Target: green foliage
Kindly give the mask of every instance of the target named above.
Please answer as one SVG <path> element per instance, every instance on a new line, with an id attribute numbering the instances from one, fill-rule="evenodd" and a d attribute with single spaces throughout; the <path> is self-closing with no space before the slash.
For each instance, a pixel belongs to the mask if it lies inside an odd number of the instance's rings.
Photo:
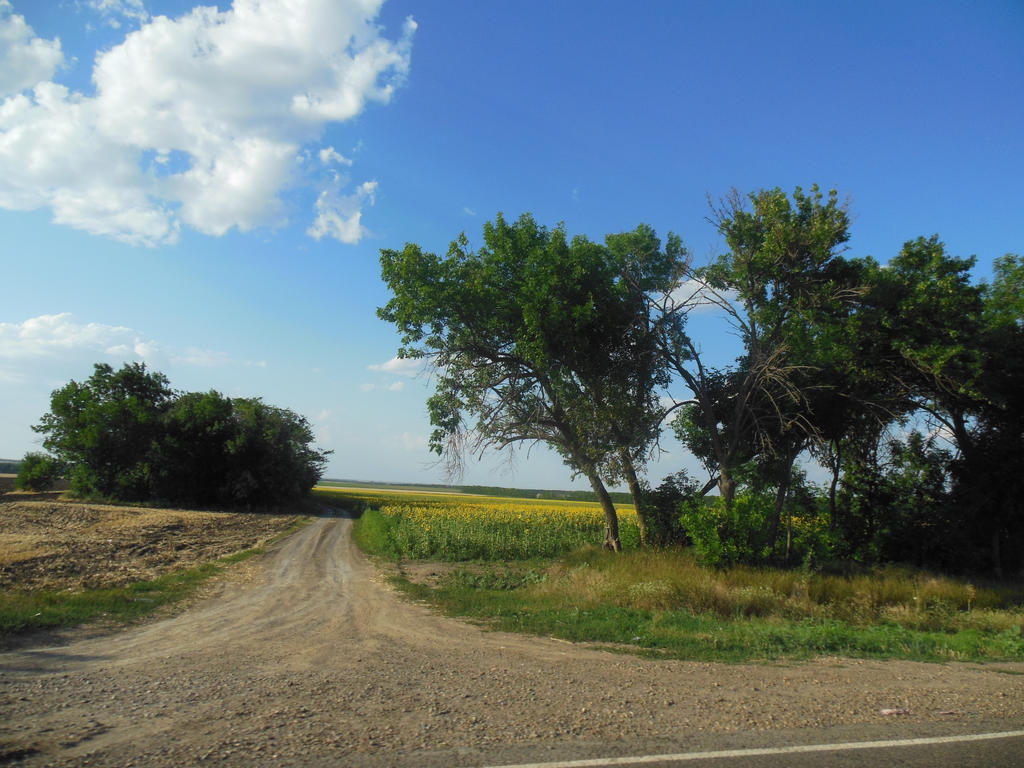
<path id="1" fill-rule="evenodd" d="M 32 491 L 45 491 L 51 489 L 62 474 L 62 468 L 59 462 L 51 456 L 38 452 L 28 452 L 20 463 L 16 479 L 14 484 L 16 489 Z"/>
<path id="2" fill-rule="evenodd" d="M 697 494 L 697 485 L 684 469 L 666 477 L 658 487 L 646 492 L 644 500 L 647 519 L 649 544 L 661 547 L 687 544 L 692 542 L 681 516 L 681 509 L 689 510 L 698 508 L 704 504 Z"/>
<path id="3" fill-rule="evenodd" d="M 157 498 L 176 501 L 195 506 L 204 506 L 230 502 L 226 488 L 231 480 L 231 468 L 228 461 L 227 445 L 238 430 L 232 401 L 216 392 L 206 393 L 185 393 L 176 398 L 164 415 L 163 433 L 153 446 L 154 477 L 152 484 L 153 495 Z"/>
<path id="4" fill-rule="evenodd" d="M 956 524 L 950 504 L 947 468 L 951 455 L 915 431 L 905 441 L 891 440 L 882 455 L 875 455 L 868 461 L 851 465 L 842 487 L 839 523 L 848 554 L 863 562 L 898 562 L 956 568 L 958 558 L 965 558 L 964 541 L 953 539 L 950 535 Z"/>
<path id="5" fill-rule="evenodd" d="M 321 475 L 328 454 L 312 449 L 313 435 L 308 420 L 288 410 L 270 406 L 255 398 L 227 398 L 218 393 L 174 393 L 163 374 L 147 372 L 144 365 L 131 362 L 115 373 L 108 365 L 96 364 L 93 376 L 83 384 L 73 381 L 51 395 L 51 410 L 34 429 L 46 435 L 44 445 L 54 453 L 59 464 L 68 468 L 72 490 L 80 495 L 127 500 L 154 499 L 197 506 L 269 506 L 306 496 Z"/>
<path id="6" fill-rule="evenodd" d="M 618 520 L 602 483 L 626 481 L 652 544 L 692 540 L 704 561 L 722 566 L 738 563 L 818 564 L 840 556 L 864 563 L 901 561 L 965 571 L 1020 572 L 1024 564 L 1024 316 L 1024 258 L 1010 254 L 996 260 L 990 285 L 971 281 L 975 260 L 950 255 L 937 235 L 908 240 L 888 264 L 843 257 L 851 220 L 837 193 L 813 187 L 788 194 L 777 188 L 727 196 L 710 214 L 727 249 L 705 267 L 695 267 L 676 236 L 662 244 L 648 226 L 606 237 L 603 244 L 539 226 L 527 214 L 512 224 L 501 216 L 484 227 L 483 247 L 473 251 L 462 235 L 442 258 L 414 246 L 381 253 L 382 274 L 394 296 L 378 313 L 402 332 L 402 355 L 427 358 L 439 371 L 437 390 L 429 401 L 435 451 L 457 463 L 466 452 L 539 441 L 550 443 L 574 471 L 586 475 L 605 506 L 610 538 Z M 666 412 L 657 399 L 659 388 L 686 387 L 671 428 L 710 474 L 701 494 L 717 485 L 721 503 L 698 504 L 672 487 L 643 492 L 636 474 L 655 445 Z M 741 355 L 719 368 L 707 365 L 701 341 L 690 336 L 688 313 L 710 303 L 743 344 Z M 809 453 L 832 473 L 827 491 L 808 488 L 799 467 Z"/>
<path id="7" fill-rule="evenodd" d="M 615 558 L 592 547 L 570 554 L 549 567 L 534 562 L 528 569 L 505 563 L 486 564 L 453 572 L 433 586 L 398 579 L 399 586 L 419 600 L 430 601 L 450 614 L 473 617 L 496 629 L 525 632 L 583 642 L 604 642 L 656 657 L 733 662 L 834 656 L 911 659 L 927 661 L 972 660 L 1022 660 L 1024 643 L 1018 627 L 1024 619 L 1023 589 L 978 587 L 917 571 L 888 569 L 851 578 L 801 572 L 737 566 L 725 572 L 699 567 L 690 553 L 678 549 L 630 553 Z"/>
<path id="8" fill-rule="evenodd" d="M 770 552 L 771 543 L 767 536 L 772 509 L 772 499 L 750 492 L 740 492 L 730 505 L 717 498 L 707 505 L 686 505 L 682 507 L 681 522 L 693 542 L 699 561 L 705 565 L 715 567 L 726 567 L 739 563 L 751 563 L 766 560 Z"/>
<path id="9" fill-rule="evenodd" d="M 987 323 L 990 327 L 1013 326 L 1020 330 L 1024 323 L 1024 257 L 1014 254 L 1008 254 L 993 261 L 994 278 L 992 284 L 984 286 L 985 298 L 984 314 Z"/>
<path id="10" fill-rule="evenodd" d="M 166 378 L 162 374 L 148 372 L 144 364 L 129 363 L 116 373 L 108 364 L 97 364 L 91 377 L 82 384 L 73 380 L 51 395 L 51 411 L 43 417 L 35 431 L 45 434 L 44 447 L 70 468 L 71 490 L 81 495 L 97 495 L 128 500 L 144 499 L 148 495 L 150 478 L 149 449 L 159 433 L 162 415 L 173 396 Z"/>
<path id="11" fill-rule="evenodd" d="M 849 237 L 847 212 L 834 189 L 824 196 L 815 185 L 808 194 L 798 187 L 790 197 L 777 187 L 744 197 L 735 191 L 711 214 L 729 249 L 706 268 L 687 269 L 688 278 L 704 285 L 700 300 L 670 305 L 663 320 L 665 361 L 689 390 L 690 405 L 674 425 L 681 439 L 717 478 L 719 492 L 727 505 L 731 504 L 739 481 L 734 475 L 751 459 L 778 464 L 783 475 L 792 465 L 795 457 L 820 435 L 814 419 L 813 393 L 818 390 L 816 344 L 856 295 L 851 273 L 839 252 Z M 732 366 L 720 370 L 705 364 L 701 347 L 685 330 L 685 315 L 701 302 L 713 304 L 743 343 L 743 352 Z M 779 519 L 773 514 L 768 525 L 777 534 Z"/>
<path id="12" fill-rule="evenodd" d="M 392 531 L 395 525 L 391 518 L 374 509 L 367 509 L 360 514 L 353 527 L 353 537 L 357 545 L 365 552 L 390 559 L 398 559 L 402 553 L 397 549 Z"/>
<path id="13" fill-rule="evenodd" d="M 229 472 L 224 487 L 230 504 L 273 504 L 307 495 L 322 474 L 327 454 L 310 448 L 314 438 L 311 426 L 306 419 L 288 410 L 270 406 L 255 398 L 233 400 L 234 434 L 225 444 Z"/>
<path id="14" fill-rule="evenodd" d="M 382 276 L 394 296 L 377 314 L 395 325 L 402 335 L 401 356 L 426 358 L 438 367 L 437 389 L 427 402 L 432 424 L 431 449 L 448 459 L 450 472 L 458 474 L 464 453 L 544 441 L 556 450 L 574 471 L 586 475 L 605 509 L 609 546 L 619 547 L 616 513 L 601 478 L 625 478 L 633 485 L 635 470 L 656 438 L 662 412 L 655 390 L 667 382 L 667 372 L 657 364 L 658 351 L 645 292 L 671 289 L 683 246 L 671 235 L 664 248 L 649 227 L 640 226 L 634 232 L 608 236 L 605 246 L 578 235 L 569 240 L 563 225 L 550 230 L 537 224 L 527 213 L 511 224 L 500 215 L 484 226 L 483 247 L 472 251 L 464 234 L 454 241 L 443 259 L 410 243 L 401 251 L 381 250 Z"/>

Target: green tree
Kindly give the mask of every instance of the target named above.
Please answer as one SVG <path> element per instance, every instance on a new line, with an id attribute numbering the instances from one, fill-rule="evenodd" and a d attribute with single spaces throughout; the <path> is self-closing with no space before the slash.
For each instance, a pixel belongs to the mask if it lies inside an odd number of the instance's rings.
<path id="1" fill-rule="evenodd" d="M 1016 563 L 1022 529 L 1016 501 L 1024 462 L 1019 448 L 1024 431 L 1019 415 L 1024 404 L 1018 393 L 1024 390 L 1024 340 L 1020 293 L 1024 270 L 1016 256 L 996 260 L 993 285 L 974 284 L 970 278 L 975 259 L 951 257 L 937 236 L 908 241 L 897 256 L 884 268 L 869 258 L 859 263 L 869 288 L 861 306 L 845 326 L 844 339 L 835 344 L 848 358 L 850 400 L 869 407 L 840 422 L 843 438 L 835 440 L 848 457 L 840 525 L 854 550 L 871 540 L 878 557 L 887 558 L 911 552 L 914 559 L 930 558 L 933 565 L 1002 571 L 1005 559 Z M 910 495 L 907 500 L 879 502 L 900 476 L 923 483 L 918 467 L 929 467 L 930 496 Z M 893 441 L 886 436 L 891 426 L 927 431 L 929 439 Z M 959 552 L 955 558 L 945 550 L 950 527 L 960 531 Z M 951 450 L 937 446 L 944 439 Z M 926 540 L 930 531 L 937 541 Z"/>
<path id="2" fill-rule="evenodd" d="M 959 451 L 971 451 L 971 414 L 983 397 L 980 387 L 984 361 L 981 347 L 983 302 L 983 287 L 972 284 L 970 275 L 975 259 L 949 256 L 937 235 L 906 242 L 900 253 L 884 267 L 875 267 L 864 315 L 867 357 L 882 376 L 887 376 L 904 400 L 907 413 L 917 411 L 925 414 L 948 433 Z"/>
<path id="3" fill-rule="evenodd" d="M 147 371 L 145 364 L 129 363 L 116 372 L 108 364 L 96 364 L 92 376 L 82 384 L 73 380 L 51 394 L 51 409 L 33 429 L 45 436 L 44 447 L 69 469 L 72 490 L 80 494 L 106 496 L 125 499 L 142 499 L 148 497 L 151 469 L 149 459 L 151 448 L 161 431 L 163 415 L 174 398 L 166 377 L 160 373 Z"/>
<path id="4" fill-rule="evenodd" d="M 840 252 L 848 237 L 848 216 L 834 189 L 826 197 L 814 186 L 807 195 L 798 187 L 790 198 L 778 188 L 760 191 L 745 198 L 735 191 L 712 211 L 712 218 L 729 249 L 707 267 L 686 269 L 680 277 L 690 289 L 681 299 L 679 290 L 660 305 L 663 348 L 667 364 L 689 391 L 687 418 L 680 425 L 691 445 L 700 445 L 706 461 L 713 467 L 719 494 L 728 507 L 737 490 L 736 470 L 752 457 L 776 463 L 784 500 L 793 463 L 800 451 L 819 436 L 809 399 L 818 387 L 814 346 L 824 320 L 858 299 L 859 291 Z M 725 370 L 710 368 L 702 359 L 701 344 L 687 333 L 685 323 L 687 314 L 703 304 L 717 308 L 741 341 L 744 349 L 733 366 Z M 778 517 L 770 523 L 777 530 Z"/>
<path id="5" fill-rule="evenodd" d="M 904 437 L 884 440 L 865 457 L 854 457 L 849 463 L 841 492 L 841 505 L 848 511 L 842 518 L 843 532 L 854 555 L 861 560 L 889 562 L 904 562 L 922 566 L 962 569 L 970 548 L 969 542 L 951 534 L 963 526 L 956 509 L 950 504 L 950 454 L 933 438 L 927 438 L 917 430 Z"/>
<path id="6" fill-rule="evenodd" d="M 328 453 L 315 450 L 309 421 L 289 410 L 267 405 L 257 398 L 229 399 L 218 393 L 173 393 L 164 374 L 148 372 L 143 364 L 131 363 L 116 372 L 108 365 L 98 364 L 92 377 L 84 383 L 72 382 L 51 395 L 51 409 L 34 429 L 47 435 L 43 444 L 54 453 L 59 464 L 70 469 L 74 492 L 128 500 L 156 499 L 194 505 L 269 506 L 306 495 L 322 475 Z"/>
<path id="7" fill-rule="evenodd" d="M 1024 566 L 1024 514 L 1020 501 L 1024 494 L 1024 257 L 1008 255 L 996 260 L 993 266 L 994 278 L 991 284 L 982 286 L 983 302 L 980 348 L 982 363 L 977 386 L 979 397 L 972 411 L 970 450 L 961 453 L 953 460 L 954 503 L 966 512 L 965 517 L 979 544 L 983 543 L 990 568 L 999 576 L 1008 568 L 1019 572 Z"/>
<path id="8" fill-rule="evenodd" d="M 620 237 L 610 237 L 608 246 L 578 236 L 569 241 L 563 227 L 547 230 L 525 214 L 511 225 L 500 215 L 484 227 L 484 247 L 472 251 L 464 234 L 452 243 L 444 259 L 410 243 L 401 251 L 381 250 L 382 275 L 394 297 L 379 312 L 379 317 L 395 324 L 402 335 L 401 357 L 427 358 L 435 369 L 436 390 L 427 402 L 433 426 L 431 448 L 447 461 L 450 475 L 459 474 L 465 454 L 540 442 L 554 447 L 573 471 L 587 477 L 605 512 L 607 547 L 619 550 L 618 517 L 602 477 L 630 476 L 655 438 L 661 414 L 654 392 L 660 375 L 644 290 L 668 287 L 680 245 L 674 237 L 663 250 L 648 227 Z"/>
<path id="9" fill-rule="evenodd" d="M 232 400 L 214 391 L 204 393 L 191 392 L 179 395 L 164 414 L 161 437 L 152 448 L 152 493 L 157 498 L 197 506 L 211 506 L 230 502 L 225 490 L 231 469 L 227 445 L 238 433 Z"/>
<path id="10" fill-rule="evenodd" d="M 233 430 L 226 444 L 227 471 L 222 484 L 222 501 L 229 504 L 262 505 L 276 504 L 307 495 L 322 475 L 329 452 L 318 451 L 311 446 L 314 436 L 308 420 L 292 411 L 268 405 L 258 398 L 237 398 L 232 401 Z"/>

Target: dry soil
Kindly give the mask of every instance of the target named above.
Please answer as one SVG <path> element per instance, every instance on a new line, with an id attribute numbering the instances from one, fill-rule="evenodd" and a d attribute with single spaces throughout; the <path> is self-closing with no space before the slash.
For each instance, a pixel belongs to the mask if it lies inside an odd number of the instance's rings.
<path id="1" fill-rule="evenodd" d="M 379 571 L 350 543 L 350 520 L 326 514 L 219 581 L 212 594 L 176 616 L 107 636 L 79 639 L 65 645 L 26 647 L 0 655 L 0 760 L 29 765 L 461 766 L 861 739 L 878 739 L 1019 729 L 1024 722 L 1024 664 L 931 664 L 825 659 L 800 664 L 734 665 L 644 660 L 553 640 L 487 632 L 404 601 L 381 582 Z"/>

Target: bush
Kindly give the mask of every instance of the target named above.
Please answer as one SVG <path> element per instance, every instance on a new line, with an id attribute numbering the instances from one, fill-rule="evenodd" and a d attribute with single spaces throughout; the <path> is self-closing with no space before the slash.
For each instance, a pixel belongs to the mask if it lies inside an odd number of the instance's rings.
<path id="1" fill-rule="evenodd" d="M 704 504 L 682 504 L 681 522 L 693 541 L 698 560 L 703 565 L 715 567 L 726 567 L 741 563 L 753 564 L 765 561 L 770 553 L 771 545 L 768 534 L 774 503 L 772 497 L 744 491 L 735 497 L 731 506 L 727 506 L 719 497 Z"/>
<path id="2" fill-rule="evenodd" d="M 696 506 L 704 503 L 697 496 L 697 483 L 683 470 L 665 477 L 656 489 L 645 491 L 643 502 L 647 518 L 648 532 L 648 542 L 656 546 L 685 545 L 690 543 L 687 531 L 681 521 L 680 514 L 681 505 Z"/>
<path id="3" fill-rule="evenodd" d="M 61 475 L 61 466 L 55 458 L 41 452 L 28 452 L 21 462 L 15 483 L 15 488 L 19 490 L 38 491 L 50 490 L 54 485 Z"/>
<path id="4" fill-rule="evenodd" d="M 126 501 L 151 500 L 205 506 L 273 506 L 307 495 L 321 476 L 328 452 L 314 450 L 312 429 L 306 419 L 288 410 L 267 405 L 257 398 L 228 398 L 218 393 L 182 393 L 171 390 L 166 377 L 134 362 L 115 372 L 109 365 L 96 364 L 94 374 L 83 383 L 73 381 L 51 395 L 51 410 L 34 429 L 46 435 L 44 446 L 54 454 L 62 467 L 67 467 L 72 491 L 81 496 L 111 498 Z"/>

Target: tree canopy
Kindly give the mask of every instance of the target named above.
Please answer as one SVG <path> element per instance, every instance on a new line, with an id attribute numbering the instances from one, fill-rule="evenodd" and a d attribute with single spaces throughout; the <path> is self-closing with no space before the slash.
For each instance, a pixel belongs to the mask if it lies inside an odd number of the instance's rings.
<path id="1" fill-rule="evenodd" d="M 993 570 L 1024 567 L 1024 517 L 1019 504 L 1024 465 L 1024 303 L 1024 260 L 1011 254 L 996 260 L 991 284 L 971 282 L 974 259 L 950 256 L 937 235 L 910 240 L 887 264 L 846 256 L 851 216 L 836 192 L 811 187 L 788 194 L 777 188 L 744 195 L 734 192 L 712 208 L 710 218 L 726 248 L 706 264 L 698 266 L 675 234 L 662 243 L 650 226 L 607 235 L 602 243 L 538 225 L 527 213 L 511 224 L 501 215 L 484 226 L 482 246 L 474 250 L 463 233 L 442 257 L 413 244 L 381 252 L 382 275 L 393 296 L 377 313 L 402 333 L 400 356 L 423 358 L 431 363 L 436 387 L 427 404 L 434 430 L 430 445 L 457 475 L 467 455 L 542 441 L 557 450 L 572 472 L 586 476 L 606 511 L 606 545 L 618 549 L 617 518 L 604 484 L 627 483 L 639 514 L 643 542 L 649 521 L 659 528 L 653 541 L 692 541 L 707 557 L 756 562 L 845 557 Z M 650 492 L 641 475 L 667 424 L 709 471 L 706 483 L 671 479 Z M 691 315 L 710 308 L 740 342 L 733 362 L 709 364 L 705 339 L 691 335 Z M 815 488 L 803 467 L 816 460 L 829 471 L 827 488 Z M 949 531 L 955 528 L 965 537 L 951 548 Z M 694 501 L 714 489 L 715 500 Z"/>
<path id="2" fill-rule="evenodd" d="M 156 500 L 202 506 L 269 506 L 305 496 L 322 474 L 327 454 L 312 447 L 313 433 L 306 419 L 288 410 L 270 406 L 255 398 L 228 398 L 218 393 L 179 393 L 171 390 L 167 378 L 139 363 L 127 363 L 118 371 L 105 364 L 97 364 L 91 377 L 83 382 L 72 381 L 52 393 L 50 410 L 33 429 L 44 435 L 44 446 L 52 455 L 54 462 L 68 474 L 72 490 L 78 494 L 125 500 Z"/>
<path id="3" fill-rule="evenodd" d="M 547 230 L 526 214 L 511 224 L 500 215 L 484 227 L 484 246 L 473 251 L 464 235 L 453 241 L 445 258 L 425 251 L 418 244 L 381 252 L 382 276 L 394 296 L 378 314 L 396 325 L 402 335 L 401 356 L 429 359 L 436 377 L 436 389 L 427 404 L 434 429 L 430 447 L 447 461 L 451 474 L 458 474 L 465 454 L 539 442 L 552 446 L 571 469 L 587 478 L 605 510 L 607 547 L 619 549 L 617 514 L 603 480 L 632 475 L 656 436 L 662 413 L 656 392 L 664 377 L 643 291 L 670 288 L 681 243 L 671 236 L 664 250 L 651 229 L 643 227 L 600 244 L 578 235 L 570 240 L 562 226 Z"/>

